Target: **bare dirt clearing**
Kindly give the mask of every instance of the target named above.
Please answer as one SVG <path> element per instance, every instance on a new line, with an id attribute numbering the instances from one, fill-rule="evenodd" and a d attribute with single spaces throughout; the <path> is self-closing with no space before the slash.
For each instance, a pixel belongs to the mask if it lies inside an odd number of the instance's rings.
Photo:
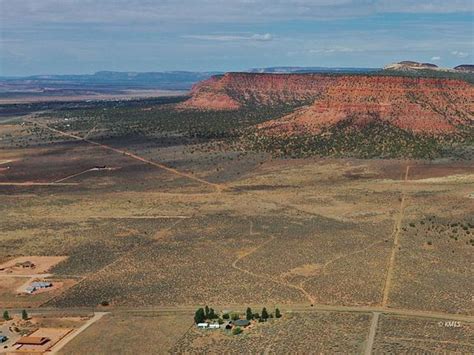
<path id="1" fill-rule="evenodd" d="M 46 273 L 52 269 L 55 265 L 67 259 L 67 256 L 21 256 L 10 260 L 0 265 L 0 278 L 2 274 L 13 275 L 23 275 L 27 276 L 31 274 L 42 274 Z"/>

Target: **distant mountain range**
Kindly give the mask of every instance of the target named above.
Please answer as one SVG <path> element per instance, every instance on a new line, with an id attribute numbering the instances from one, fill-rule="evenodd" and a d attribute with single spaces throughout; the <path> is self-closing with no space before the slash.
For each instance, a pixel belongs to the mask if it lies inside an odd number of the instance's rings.
<path id="1" fill-rule="evenodd" d="M 453 68 L 443 68 L 431 63 L 423 63 L 412 61 L 401 61 L 401 62 L 390 64 L 384 67 L 384 70 L 407 71 L 411 71 L 430 70 L 444 72 L 457 72 L 474 73 L 474 65 L 466 64 L 459 65 Z"/>
<path id="2" fill-rule="evenodd" d="M 186 91 L 191 89 L 193 85 L 216 75 L 225 74 L 217 71 L 209 72 L 175 71 L 159 72 L 130 72 L 100 71 L 93 74 L 65 75 L 35 75 L 23 77 L 0 77 L 0 98 L 12 98 L 29 96 L 40 97 L 58 96 L 62 97 L 74 95 L 119 94 L 131 90 L 181 90 Z M 326 73 L 336 72 L 341 73 L 357 73 L 381 70 L 373 68 L 336 68 L 314 67 L 271 67 L 269 68 L 258 68 L 250 69 L 243 72 L 258 73 Z"/>
<path id="3" fill-rule="evenodd" d="M 0 91 L 6 91 L 17 90 L 22 91 L 30 89 L 34 91 L 39 89 L 48 90 L 75 90 L 77 89 L 99 91 L 104 90 L 108 91 L 112 89 L 120 90 L 129 89 L 152 89 L 175 90 L 187 90 L 195 83 L 206 79 L 221 72 L 194 72 L 182 71 L 160 72 L 127 72 L 101 71 L 93 74 L 67 75 L 36 75 L 24 77 L 0 77 Z"/>
<path id="4" fill-rule="evenodd" d="M 39 96 L 92 95 L 104 93 L 110 94 L 121 93 L 128 90 L 144 90 L 148 89 L 159 90 L 189 90 L 197 83 L 216 75 L 225 74 L 219 71 L 205 72 L 181 71 L 151 72 L 132 72 L 100 71 L 93 74 L 65 75 L 35 75 L 23 77 L 0 77 L 0 97 Z M 434 64 L 409 61 L 404 61 L 380 68 L 334 67 L 312 67 L 286 66 L 255 68 L 243 71 L 249 73 L 294 74 L 316 73 L 325 74 L 375 74 L 379 73 L 391 75 L 401 72 L 410 73 L 415 75 L 451 73 L 457 73 L 461 74 L 474 72 L 474 65 L 464 64 L 451 69 L 440 68 Z"/>
<path id="5" fill-rule="evenodd" d="M 379 71 L 382 69 L 380 68 L 368 68 L 346 67 L 313 67 L 283 66 L 281 67 L 255 68 L 249 70 L 246 72 L 255 73 L 280 73 L 284 74 L 293 73 L 363 73 Z"/>

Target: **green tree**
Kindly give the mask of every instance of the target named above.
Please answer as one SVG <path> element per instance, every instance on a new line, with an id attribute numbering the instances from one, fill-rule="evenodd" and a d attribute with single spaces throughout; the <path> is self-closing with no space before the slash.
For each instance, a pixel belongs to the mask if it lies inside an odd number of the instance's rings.
<path id="1" fill-rule="evenodd" d="M 226 314 L 223 314 L 222 318 L 225 319 L 229 319 L 230 317 L 228 313 L 224 313 Z"/>
<path id="2" fill-rule="evenodd" d="M 194 320 L 196 324 L 199 323 L 201 323 L 205 321 L 206 317 L 205 318 L 205 313 L 203 308 L 199 308 L 195 313 Z"/>
<path id="3" fill-rule="evenodd" d="M 236 320 L 240 319 L 240 317 L 238 313 L 233 313 L 232 312 L 231 317 L 232 320 Z"/>
<path id="4" fill-rule="evenodd" d="M 250 321 L 251 320 L 253 319 L 253 315 L 252 311 L 250 307 L 248 307 L 246 311 L 246 319 Z"/>
<path id="5" fill-rule="evenodd" d="M 214 319 L 218 318 L 218 317 L 213 308 L 210 308 L 209 312 L 208 319 Z"/>
<path id="6" fill-rule="evenodd" d="M 265 307 L 262 309 L 262 313 L 261 317 L 263 320 L 267 320 L 269 317 L 268 313 Z"/>
<path id="7" fill-rule="evenodd" d="M 205 316 L 208 320 L 209 318 L 209 314 L 210 310 L 208 306 L 206 304 L 205 309 Z"/>
<path id="8" fill-rule="evenodd" d="M 232 332 L 233 335 L 237 335 L 242 333 L 243 332 L 241 328 L 239 327 L 237 327 L 233 329 Z"/>
<path id="9" fill-rule="evenodd" d="M 22 310 L 22 318 L 23 320 L 27 320 L 28 319 L 28 315 L 26 310 Z"/>
<path id="10" fill-rule="evenodd" d="M 4 320 L 8 320 L 7 321 L 11 319 L 9 315 L 9 313 L 6 309 L 3 314 L 3 316 Z"/>
<path id="11" fill-rule="evenodd" d="M 277 307 L 275 310 L 275 317 L 277 318 L 281 318 L 281 316 L 282 316 L 280 311 Z"/>

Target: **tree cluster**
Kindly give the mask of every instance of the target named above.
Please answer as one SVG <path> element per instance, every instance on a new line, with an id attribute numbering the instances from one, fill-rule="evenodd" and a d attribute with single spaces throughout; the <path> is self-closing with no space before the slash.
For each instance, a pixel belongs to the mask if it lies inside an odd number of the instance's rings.
<path id="1" fill-rule="evenodd" d="M 221 324 L 222 319 L 228 320 L 230 319 L 234 321 L 240 319 L 240 314 L 235 312 L 223 314 L 221 319 L 214 309 L 207 306 L 199 308 L 195 311 L 194 320 L 196 324 L 214 320 L 218 319 Z M 269 313 L 265 306 L 260 313 L 253 313 L 249 306 L 246 310 L 246 319 L 250 321 L 251 320 L 257 320 L 263 322 L 270 318 L 281 318 L 282 314 L 278 308 L 276 308 L 274 313 Z"/>
<path id="2" fill-rule="evenodd" d="M 277 307 L 275 310 L 275 314 L 271 313 L 268 313 L 268 312 L 265 306 L 263 308 L 260 315 L 257 311 L 257 313 L 253 313 L 250 307 L 249 306 L 246 310 L 246 319 L 250 321 L 250 320 L 254 320 L 265 321 L 270 318 L 281 318 L 281 313 L 279 309 Z"/>
<path id="3" fill-rule="evenodd" d="M 209 308 L 206 304 L 205 308 L 200 307 L 202 308 L 197 309 L 195 313 L 194 320 L 196 324 L 199 323 L 205 322 L 207 320 L 211 320 L 218 319 L 219 317 L 213 308 Z"/>

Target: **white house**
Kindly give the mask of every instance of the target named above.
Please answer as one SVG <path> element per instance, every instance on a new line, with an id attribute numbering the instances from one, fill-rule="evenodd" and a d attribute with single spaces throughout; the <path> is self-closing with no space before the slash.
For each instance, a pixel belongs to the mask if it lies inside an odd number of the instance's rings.
<path id="1" fill-rule="evenodd" d="M 199 323 L 198 322 L 197 327 L 202 329 L 206 329 L 210 326 L 209 325 L 208 323 Z"/>
<path id="2" fill-rule="evenodd" d="M 52 287 L 54 285 L 50 282 L 44 281 L 39 281 L 35 282 L 32 282 L 31 285 L 33 287 L 36 289 L 40 289 Z"/>
<path id="3" fill-rule="evenodd" d="M 210 324 L 209 327 L 211 329 L 219 329 L 220 327 L 220 325 L 216 323 L 212 324 Z"/>

